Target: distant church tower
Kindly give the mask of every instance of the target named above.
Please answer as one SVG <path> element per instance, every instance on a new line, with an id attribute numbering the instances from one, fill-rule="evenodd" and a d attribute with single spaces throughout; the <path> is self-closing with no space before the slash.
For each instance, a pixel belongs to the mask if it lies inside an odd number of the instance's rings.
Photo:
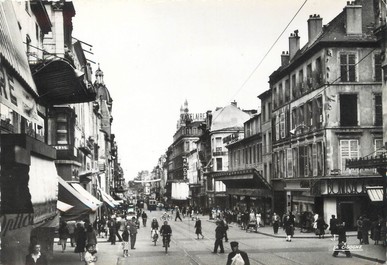
<path id="1" fill-rule="evenodd" d="M 184 107 L 182 106 L 181 105 L 180 111 L 180 115 L 179 119 L 177 123 L 177 129 L 179 129 L 181 127 L 186 125 L 186 122 L 189 118 L 189 111 L 187 98 L 184 103 Z"/>

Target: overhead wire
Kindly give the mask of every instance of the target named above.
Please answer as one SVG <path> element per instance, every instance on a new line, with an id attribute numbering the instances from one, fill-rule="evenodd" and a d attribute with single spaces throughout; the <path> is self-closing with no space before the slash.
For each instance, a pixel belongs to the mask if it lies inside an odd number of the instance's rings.
<path id="1" fill-rule="evenodd" d="M 282 36 L 296 17 L 307 2 L 309 0 L 305 0 L 303 3 L 292 18 L 274 42 L 270 47 L 263 57 L 253 70 L 246 79 L 233 96 L 231 100 L 232 100 L 237 96 L 247 83 L 256 71 L 261 65 L 267 56 L 271 51 L 278 41 Z"/>

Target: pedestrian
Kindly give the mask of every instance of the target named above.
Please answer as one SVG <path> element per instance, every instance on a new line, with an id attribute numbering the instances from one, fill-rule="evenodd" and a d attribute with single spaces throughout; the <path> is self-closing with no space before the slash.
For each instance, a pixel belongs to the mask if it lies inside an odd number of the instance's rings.
<path id="1" fill-rule="evenodd" d="M 292 221 L 292 220 L 289 215 L 286 215 L 285 218 L 283 227 L 285 231 L 286 235 L 286 241 L 291 242 L 291 238 L 293 234 L 294 224 Z"/>
<path id="2" fill-rule="evenodd" d="M 319 239 L 324 238 L 325 234 L 325 230 L 327 227 L 327 225 L 322 217 L 323 216 L 319 216 L 318 221 L 317 219 L 317 224 L 316 235 L 320 236 L 319 237 Z"/>
<path id="3" fill-rule="evenodd" d="M 273 217 L 272 215 L 273 230 L 274 234 L 278 234 L 279 224 L 279 217 L 274 211 Z"/>
<path id="4" fill-rule="evenodd" d="M 228 242 L 228 237 L 227 232 L 229 228 L 229 227 L 225 219 L 224 219 L 220 221 L 222 222 L 221 223 L 223 227 L 224 232 L 224 236 L 225 242 Z"/>
<path id="5" fill-rule="evenodd" d="M 41 245 L 38 243 L 34 243 L 32 246 L 32 250 L 26 257 L 25 265 L 48 265 L 48 262 L 46 257 L 45 254 L 41 253 Z"/>
<path id="6" fill-rule="evenodd" d="M 380 240 L 381 240 L 381 235 L 382 219 L 379 215 L 378 218 L 374 223 L 373 221 L 372 232 L 372 237 L 370 237 L 374 240 L 374 244 L 377 245 L 378 245 Z"/>
<path id="7" fill-rule="evenodd" d="M 336 215 L 331 215 L 330 223 L 329 225 L 329 229 L 333 238 L 332 240 L 335 241 L 336 239 L 336 235 L 338 235 L 337 230 L 337 225 L 338 221 L 335 216 Z"/>
<path id="8" fill-rule="evenodd" d="M 131 222 L 129 224 L 129 229 L 130 239 L 131 249 L 135 249 L 135 245 L 136 241 L 137 231 L 136 218 L 134 217 L 132 217 Z"/>
<path id="9" fill-rule="evenodd" d="M 76 246 L 74 250 L 75 253 L 79 253 L 80 259 L 82 262 L 84 259 L 84 255 L 86 243 L 86 232 L 84 227 L 82 223 L 78 222 L 76 227 L 75 236 L 76 242 Z"/>
<path id="10" fill-rule="evenodd" d="M 86 246 L 86 250 L 87 250 L 84 256 L 84 259 L 85 265 L 95 265 L 97 261 L 97 254 L 96 256 L 97 251 L 95 249 L 95 245 L 91 244 L 89 244 Z"/>
<path id="11" fill-rule="evenodd" d="M 338 245 L 336 246 L 334 251 L 332 255 L 333 257 L 337 257 L 337 256 L 340 252 L 344 252 L 345 253 L 347 257 L 352 257 L 352 256 L 347 246 L 346 239 L 345 223 L 344 222 L 340 224 L 337 224 L 338 240 Z"/>
<path id="12" fill-rule="evenodd" d="M 204 236 L 202 234 L 202 228 L 201 221 L 199 217 L 197 217 L 194 228 L 195 228 L 195 234 L 197 235 L 197 239 L 199 239 L 199 236 L 200 234 L 203 240 Z"/>
<path id="13" fill-rule="evenodd" d="M 235 241 L 231 241 L 230 244 L 232 250 L 233 251 L 229 253 L 226 265 L 250 265 L 249 259 L 247 253 L 243 251 L 239 250 L 239 243 Z"/>
<path id="14" fill-rule="evenodd" d="M 151 238 L 153 241 L 153 242 L 158 240 L 158 234 L 159 224 L 156 218 L 153 218 L 152 222 L 151 223 Z"/>
<path id="15" fill-rule="evenodd" d="M 220 253 L 224 253 L 223 241 L 224 233 L 224 229 L 220 221 L 218 221 L 217 224 L 217 226 L 215 230 L 215 237 L 214 250 L 212 253 L 216 254 L 219 246 L 220 248 Z"/>
<path id="16" fill-rule="evenodd" d="M 123 242 L 122 243 L 123 253 L 123 257 L 127 257 L 130 255 L 128 254 L 129 248 L 129 243 L 130 245 L 129 240 L 130 235 L 129 232 L 129 226 L 125 226 L 122 235 Z"/>
<path id="17" fill-rule="evenodd" d="M 108 223 L 109 236 L 108 241 L 109 243 L 110 241 L 111 245 L 115 245 L 116 241 L 116 224 L 115 217 L 116 216 L 112 215 L 109 220 Z"/>
<path id="18" fill-rule="evenodd" d="M 115 234 L 118 238 L 119 242 L 122 242 L 122 238 L 119 232 L 121 228 L 121 222 L 122 222 L 126 221 L 121 219 L 123 218 L 119 217 L 119 219 L 117 216 L 116 221 L 116 231 L 115 229 L 116 233 Z"/>
<path id="19" fill-rule="evenodd" d="M 93 226 L 89 224 L 86 227 L 86 245 L 94 245 L 95 249 L 97 245 L 97 238 L 96 233 Z"/>
<path id="20" fill-rule="evenodd" d="M 361 231 L 362 233 L 362 243 L 368 245 L 369 243 L 369 232 L 371 225 L 371 223 L 368 217 L 364 215 L 363 218 L 363 223 Z"/>
<path id="21" fill-rule="evenodd" d="M 181 222 L 182 220 L 180 216 L 180 211 L 178 207 L 177 206 L 176 211 L 175 221 L 178 219 L 180 219 Z"/>
<path id="22" fill-rule="evenodd" d="M 361 216 L 359 216 L 356 222 L 357 228 L 357 239 L 359 239 L 359 244 L 362 244 L 363 242 L 362 230 L 363 228 L 363 217 Z"/>
<path id="23" fill-rule="evenodd" d="M 147 217 L 147 213 L 146 215 L 145 211 L 143 211 L 141 217 L 142 217 L 143 227 L 146 227 Z"/>
<path id="24" fill-rule="evenodd" d="M 68 224 L 64 221 L 63 220 L 60 224 L 58 231 L 59 237 L 59 241 L 61 245 L 62 251 L 62 253 L 66 250 L 67 240 L 70 237 L 69 232 L 67 225 Z"/>
<path id="25" fill-rule="evenodd" d="M 67 222 L 68 232 L 69 230 L 69 235 L 71 247 L 74 247 L 75 245 L 75 233 L 76 225 L 76 221 L 69 221 Z"/>

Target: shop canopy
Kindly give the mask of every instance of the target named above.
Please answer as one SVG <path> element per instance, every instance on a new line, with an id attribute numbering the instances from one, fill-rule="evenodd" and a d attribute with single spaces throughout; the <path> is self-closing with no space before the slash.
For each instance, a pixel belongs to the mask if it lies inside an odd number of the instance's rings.
<path id="1" fill-rule="evenodd" d="M 58 200 L 57 203 L 57 209 L 62 212 L 67 212 L 69 210 L 75 206 L 73 206 Z"/>
<path id="2" fill-rule="evenodd" d="M 98 208 L 101 203 L 97 200 L 100 203 L 98 204 L 93 203 L 89 196 L 86 196 L 75 189 L 75 188 L 60 177 L 57 178 L 59 183 L 58 188 L 58 200 L 74 207 L 70 208 L 66 212 L 62 212 L 61 216 L 63 220 L 81 220 L 88 216 L 89 214 L 93 214 Z M 88 192 L 81 187 L 86 193 Z M 93 197 L 90 193 L 89 195 Z"/>
<path id="3" fill-rule="evenodd" d="M 383 187 L 381 186 L 368 186 L 366 187 L 367 193 L 369 197 L 372 202 L 382 202 L 383 200 Z"/>
<path id="4" fill-rule="evenodd" d="M 112 198 L 112 197 L 101 189 L 99 189 L 99 191 L 104 202 L 112 208 L 116 208 L 120 203 Z"/>

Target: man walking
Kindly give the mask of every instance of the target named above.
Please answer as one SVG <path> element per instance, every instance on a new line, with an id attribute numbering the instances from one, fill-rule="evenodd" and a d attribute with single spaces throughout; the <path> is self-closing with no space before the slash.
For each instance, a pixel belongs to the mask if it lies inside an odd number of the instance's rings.
<path id="1" fill-rule="evenodd" d="M 217 224 L 217 226 L 215 230 L 215 237 L 214 250 L 212 253 L 216 254 L 218 249 L 219 246 L 220 248 L 220 253 L 224 253 L 223 241 L 224 233 L 224 229 L 221 223 L 221 221 L 218 221 Z"/>
<path id="2" fill-rule="evenodd" d="M 178 207 L 177 206 L 176 211 L 175 221 L 178 219 L 180 219 L 181 222 L 182 220 L 180 216 L 180 211 Z"/>
<path id="3" fill-rule="evenodd" d="M 131 249 L 135 249 L 135 247 L 137 231 L 136 218 L 134 217 L 132 217 L 132 219 L 130 223 L 129 224 L 129 231 L 130 237 Z"/>
<path id="4" fill-rule="evenodd" d="M 233 252 L 229 253 L 226 265 L 237 264 L 239 264 L 250 265 L 248 256 L 246 252 L 242 251 L 239 250 L 239 243 L 235 241 L 231 241 L 230 244 L 232 251 Z"/>

